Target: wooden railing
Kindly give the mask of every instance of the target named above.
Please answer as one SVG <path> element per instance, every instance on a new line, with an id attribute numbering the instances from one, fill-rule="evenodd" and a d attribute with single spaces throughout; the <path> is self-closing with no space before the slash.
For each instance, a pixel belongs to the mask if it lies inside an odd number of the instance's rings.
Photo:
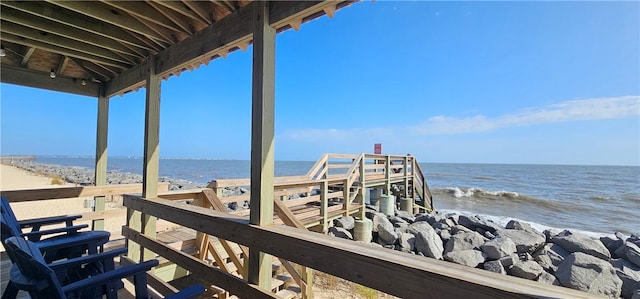
<path id="1" fill-rule="evenodd" d="M 177 224 L 222 239 L 302 265 L 387 293 L 404 298 L 550 298 L 586 298 L 591 296 L 587 293 L 476 269 L 456 264 L 395 251 L 391 254 L 386 250 L 373 245 L 354 242 L 281 225 L 259 226 L 249 224 L 248 219 L 215 210 L 163 199 L 143 199 L 139 196 L 126 195 L 123 202 L 127 208 Z M 239 277 L 231 275 L 196 258 L 159 243 L 137 231 L 123 226 L 123 235 L 209 281 L 241 298 L 276 298 L 274 294 L 260 288 Z"/>

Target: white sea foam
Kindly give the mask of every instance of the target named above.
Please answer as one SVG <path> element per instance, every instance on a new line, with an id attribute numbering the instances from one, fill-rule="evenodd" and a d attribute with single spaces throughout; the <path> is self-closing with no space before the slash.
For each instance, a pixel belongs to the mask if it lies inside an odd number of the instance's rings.
<path id="1" fill-rule="evenodd" d="M 494 196 L 505 197 L 516 198 L 520 195 L 516 192 L 502 190 L 500 191 L 495 191 L 485 190 L 478 188 L 461 189 L 457 187 L 447 187 L 446 189 L 453 197 L 458 198 L 467 197 L 471 197 L 475 195 Z"/>

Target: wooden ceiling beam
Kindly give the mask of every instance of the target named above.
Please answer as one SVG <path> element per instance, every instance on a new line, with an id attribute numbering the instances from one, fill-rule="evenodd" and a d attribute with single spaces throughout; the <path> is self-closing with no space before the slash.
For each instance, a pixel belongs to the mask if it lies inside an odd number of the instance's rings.
<path id="1" fill-rule="evenodd" d="M 88 82 L 83 86 L 80 80 L 72 78 L 56 77 L 55 79 L 51 79 L 48 72 L 39 72 L 20 67 L 2 64 L 0 67 L 0 82 L 5 83 L 31 87 L 62 92 L 93 97 L 98 97 L 99 93 L 99 85 L 93 82 Z"/>
<path id="2" fill-rule="evenodd" d="M 76 28 L 91 33 L 115 40 L 139 48 L 149 50 L 156 50 L 137 40 L 131 37 L 126 30 L 110 24 L 100 23 L 86 17 L 79 13 L 56 6 L 41 2 L 23 1 L 19 2 L 2 0 L 0 3 L 3 7 L 10 7 L 38 17 L 45 18 L 55 22 Z"/>
<path id="3" fill-rule="evenodd" d="M 186 20 L 183 16 L 176 12 L 161 5 L 156 2 L 148 1 L 147 3 L 157 11 L 169 19 L 174 23 L 181 28 L 183 32 L 187 33 L 190 37 L 196 30 L 196 28 Z"/>
<path id="4" fill-rule="evenodd" d="M 69 49 L 74 51 L 81 52 L 94 56 L 103 58 L 117 62 L 123 63 L 126 68 L 127 63 L 131 65 L 134 63 L 118 56 L 106 49 L 83 43 L 79 41 L 56 35 L 41 32 L 41 31 L 9 22 L 2 20 L 0 23 L 0 31 L 4 33 L 9 33 L 23 38 L 30 39 L 55 46 Z"/>
<path id="5" fill-rule="evenodd" d="M 21 68 L 22 67 L 26 66 L 27 63 L 33 53 L 34 53 L 35 49 L 36 48 L 25 46 L 23 46 L 24 49 L 22 55 L 23 57 L 20 63 Z"/>
<path id="6" fill-rule="evenodd" d="M 66 56 L 62 56 L 62 58 L 57 68 L 55 73 L 58 75 L 62 75 L 69 61 L 69 58 Z"/>
<path id="7" fill-rule="evenodd" d="M 120 43 L 108 38 L 99 35 L 87 34 L 87 32 L 76 28 L 43 18 L 32 15 L 12 8 L 7 7 L 2 9 L 2 19 L 8 21 L 28 27 L 83 42 L 113 51 L 132 56 L 143 57 Z"/>
<path id="8" fill-rule="evenodd" d="M 93 78 L 97 79 L 101 82 L 105 82 L 110 80 L 114 75 L 109 76 L 102 72 L 95 71 L 90 67 L 86 66 L 88 62 L 83 60 L 71 57 L 69 57 L 70 60 L 84 70 L 87 74 L 91 75 L 91 78 L 84 78 L 87 79 L 93 79 Z M 94 64 L 92 63 L 92 65 L 96 65 Z"/>
<path id="9" fill-rule="evenodd" d="M 188 6 L 192 11 L 194 11 L 197 16 L 208 24 L 212 24 L 213 22 L 212 18 L 209 16 L 210 8 L 211 7 L 208 7 L 206 2 L 194 1 L 183 1 L 184 5 Z"/>
<path id="10" fill-rule="evenodd" d="M 141 18 L 137 16 L 132 16 L 136 19 L 147 26 L 158 34 L 162 36 L 167 40 L 170 41 L 170 44 L 174 44 L 179 41 L 178 36 L 179 35 L 184 38 L 184 37 L 188 35 L 182 32 L 171 32 L 164 30 L 162 30 L 157 26 L 143 18 Z"/>
<path id="11" fill-rule="evenodd" d="M 88 19 L 96 19 L 102 22 L 105 22 L 127 30 L 135 32 L 150 38 L 166 42 L 170 42 L 141 22 L 126 13 L 105 5 L 100 5 L 94 2 L 89 5 L 80 1 L 69 1 L 45 0 L 48 2 L 67 9 L 74 11 L 83 15 Z"/>
<path id="12" fill-rule="evenodd" d="M 131 65 L 107 59 L 93 55 L 78 51 L 54 45 L 49 44 L 38 40 L 27 39 L 23 37 L 8 33 L 2 33 L 2 39 L 11 42 L 48 51 L 68 56 L 75 57 L 91 61 L 102 64 L 109 65 L 123 69 L 131 68 Z M 0 29 L 5 30 L 4 26 Z"/>
<path id="13" fill-rule="evenodd" d="M 148 4 L 144 2 L 134 1 L 112 1 L 100 0 L 108 5 L 119 9 L 126 12 L 132 16 L 136 16 L 145 20 L 166 28 L 173 31 L 180 32 L 183 30 L 178 26 L 171 20 L 164 15 L 155 13 L 150 8 Z"/>
<path id="14" fill-rule="evenodd" d="M 190 9 L 180 1 L 154 1 L 154 3 L 161 5 L 191 19 L 197 22 L 201 25 L 207 27 L 208 23 L 202 20 Z"/>
<path id="15" fill-rule="evenodd" d="M 252 5 L 246 5 L 219 21 L 211 25 L 190 37 L 159 53 L 157 59 L 157 69 L 159 74 L 163 75 L 171 73 L 176 70 L 203 60 L 203 57 L 212 57 L 230 46 L 248 42 L 252 39 Z M 328 1 L 299 1 L 297 2 L 272 2 L 270 6 L 270 24 L 277 29 L 286 26 L 293 20 L 299 19 L 316 12 L 321 11 L 326 7 L 333 4 Z M 133 86 L 138 86 L 145 81 L 146 75 L 147 62 L 143 62 L 115 77 L 106 87 L 106 96 L 110 97 L 128 91 Z"/>

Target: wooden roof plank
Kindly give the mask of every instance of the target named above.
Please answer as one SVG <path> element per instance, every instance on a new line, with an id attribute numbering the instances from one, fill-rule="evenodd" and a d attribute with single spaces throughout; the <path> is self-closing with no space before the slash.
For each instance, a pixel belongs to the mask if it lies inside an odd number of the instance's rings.
<path id="1" fill-rule="evenodd" d="M 212 24 L 212 18 L 210 18 L 209 14 L 210 8 L 206 6 L 206 2 L 194 1 L 183 1 L 184 5 L 188 6 L 192 11 L 194 11 L 197 16 L 208 24 Z"/>
<path id="2" fill-rule="evenodd" d="M 86 31 L 47 19 L 29 14 L 12 8 L 7 7 L 2 10 L 2 19 L 14 23 L 35 29 L 51 33 L 72 39 L 108 49 L 112 51 L 134 56 L 141 57 L 141 55 L 124 46 L 120 43 L 100 35 L 88 34 Z"/>
<path id="3" fill-rule="evenodd" d="M 66 56 L 62 56 L 62 58 L 56 70 L 56 74 L 58 75 L 62 75 L 69 61 L 69 58 Z"/>
<path id="4" fill-rule="evenodd" d="M 20 66 L 25 66 L 33 53 L 34 53 L 35 49 L 36 48 L 25 46 L 22 54 L 23 57 L 20 63 Z"/>
<path id="5" fill-rule="evenodd" d="M 111 1 L 101 0 L 106 4 L 124 11 L 133 16 L 136 16 L 151 22 L 157 25 L 162 26 L 172 31 L 181 32 L 183 28 L 181 28 L 163 14 L 158 14 L 151 10 L 148 3 L 137 1 Z"/>
<path id="6" fill-rule="evenodd" d="M 181 2 L 179 1 L 153 1 L 157 4 L 161 5 L 181 14 L 184 16 L 188 17 L 204 26 L 208 25 L 210 24 L 202 20 L 189 8 Z"/>
<path id="7" fill-rule="evenodd" d="M 93 5 L 88 5 L 80 1 L 70 1 L 44 0 L 48 2 L 79 13 L 86 16 L 85 18 L 91 18 L 123 28 L 127 30 L 139 33 L 152 39 L 168 42 L 170 42 L 156 32 L 152 30 L 147 26 L 131 16 L 125 13 L 104 5 L 100 5 L 94 2 Z"/>
<path id="8" fill-rule="evenodd" d="M 204 57 L 212 57 L 216 55 L 225 56 L 228 52 L 219 52 L 222 48 L 252 40 L 252 5 L 246 5 L 226 17 L 158 54 L 158 73 L 162 75 L 170 73 L 186 65 L 199 61 Z M 270 24 L 277 29 L 288 25 L 291 20 L 298 19 L 315 12 L 322 11 L 325 7 L 336 4 L 329 1 L 300 1 L 296 2 L 272 2 L 270 6 Z M 141 70 L 146 69 L 146 61 L 124 72 L 115 78 L 107 85 L 106 96 L 110 97 L 122 93 L 132 86 L 139 84 L 145 80 L 145 75 Z"/>
<path id="9" fill-rule="evenodd" d="M 13 8 L 30 14 L 34 16 L 38 16 L 44 18 L 79 29 L 108 38 L 112 39 L 140 48 L 148 50 L 157 50 L 150 47 L 138 40 L 131 37 L 126 30 L 110 24 L 96 22 L 94 20 L 84 17 L 82 14 L 53 5 L 41 2 L 24 1 L 20 2 L 2 0 L 0 5 Z"/>
<path id="10" fill-rule="evenodd" d="M 43 34 L 41 31 L 27 27 L 2 20 L 0 22 L 0 31 L 4 33 L 9 33 L 20 37 L 34 40 L 59 47 L 64 48 L 94 56 L 103 58 L 124 64 L 122 66 L 126 68 L 133 64 L 129 61 L 125 60 L 106 49 L 64 37 L 52 34 Z M 20 44 L 19 40 L 15 42 Z"/>
<path id="11" fill-rule="evenodd" d="M 97 97 L 99 93 L 99 85 L 93 82 L 88 82 L 83 86 L 79 80 L 72 78 L 57 77 L 54 79 L 49 78 L 49 73 L 32 71 L 25 68 L 2 64 L 0 68 L 0 82 L 43 89 L 56 91 L 80 95 L 86 96 Z"/>
<path id="12" fill-rule="evenodd" d="M 196 29 L 194 25 L 190 24 L 182 15 L 155 2 L 149 0 L 148 4 L 156 10 L 174 23 L 181 28 L 183 32 L 184 32 L 190 36 L 194 33 Z"/>
<path id="13" fill-rule="evenodd" d="M 77 65 L 93 78 L 97 79 L 102 82 L 105 82 L 110 80 L 111 76 L 115 76 L 115 74 L 113 75 L 107 75 L 103 72 L 105 71 L 99 72 L 95 71 L 91 68 L 86 65 L 87 62 L 77 58 L 69 57 L 71 61 Z"/>
<path id="14" fill-rule="evenodd" d="M 118 67 L 124 69 L 130 68 L 130 65 L 125 63 L 117 62 L 107 59 L 93 55 L 87 54 L 83 52 L 78 51 L 69 49 L 62 47 L 49 44 L 36 40 L 28 39 L 8 33 L 2 34 L 2 39 L 5 40 L 16 43 L 60 54 L 83 59 L 107 65 Z"/>

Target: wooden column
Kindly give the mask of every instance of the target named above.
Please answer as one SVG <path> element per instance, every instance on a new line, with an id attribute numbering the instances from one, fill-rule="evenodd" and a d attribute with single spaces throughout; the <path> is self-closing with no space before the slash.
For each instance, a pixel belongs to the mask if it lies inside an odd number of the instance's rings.
<path id="1" fill-rule="evenodd" d="M 269 26 L 268 1 L 257 1 L 253 4 L 253 58 L 252 81 L 252 120 L 251 143 L 251 172 L 250 223 L 262 226 L 273 223 L 274 177 L 274 131 L 275 93 L 274 89 L 275 81 L 275 29 Z M 261 287 L 266 290 L 271 288 L 272 257 L 266 254 L 251 249 L 249 255 L 248 281 Z"/>
<path id="2" fill-rule="evenodd" d="M 107 155 L 108 123 L 109 99 L 104 96 L 104 86 L 101 85 L 100 90 L 100 94 L 97 100 L 98 104 L 97 113 L 96 149 L 95 162 L 95 185 L 98 186 L 106 185 L 107 177 Z M 94 197 L 94 203 L 93 211 L 105 211 L 105 196 Z M 104 219 L 100 219 L 92 221 L 92 230 L 104 230 Z"/>
<path id="3" fill-rule="evenodd" d="M 150 56 L 148 63 L 148 72 L 146 80 L 145 123 L 144 145 L 142 197 L 146 199 L 153 199 L 157 197 L 158 189 L 159 163 L 159 128 L 160 106 L 160 78 L 156 72 L 156 61 L 155 56 Z M 141 232 L 155 240 L 156 230 L 156 218 L 142 214 L 137 211 L 128 211 L 127 226 Z M 135 261 L 139 261 L 150 258 L 152 253 L 146 250 L 143 258 L 140 246 L 132 242 L 128 242 L 128 257 Z"/>
<path id="4" fill-rule="evenodd" d="M 161 78 L 157 74 L 155 56 L 150 56 L 148 75 L 146 82 L 145 124 L 144 158 L 143 173 L 143 185 L 142 196 L 146 199 L 156 199 L 158 192 L 159 164 L 159 130 L 161 91 Z M 156 218 L 148 215 L 142 214 L 142 232 L 147 236 L 153 239 L 156 237 Z M 154 257 L 152 252 L 146 250 L 144 253 L 144 261 Z"/>

